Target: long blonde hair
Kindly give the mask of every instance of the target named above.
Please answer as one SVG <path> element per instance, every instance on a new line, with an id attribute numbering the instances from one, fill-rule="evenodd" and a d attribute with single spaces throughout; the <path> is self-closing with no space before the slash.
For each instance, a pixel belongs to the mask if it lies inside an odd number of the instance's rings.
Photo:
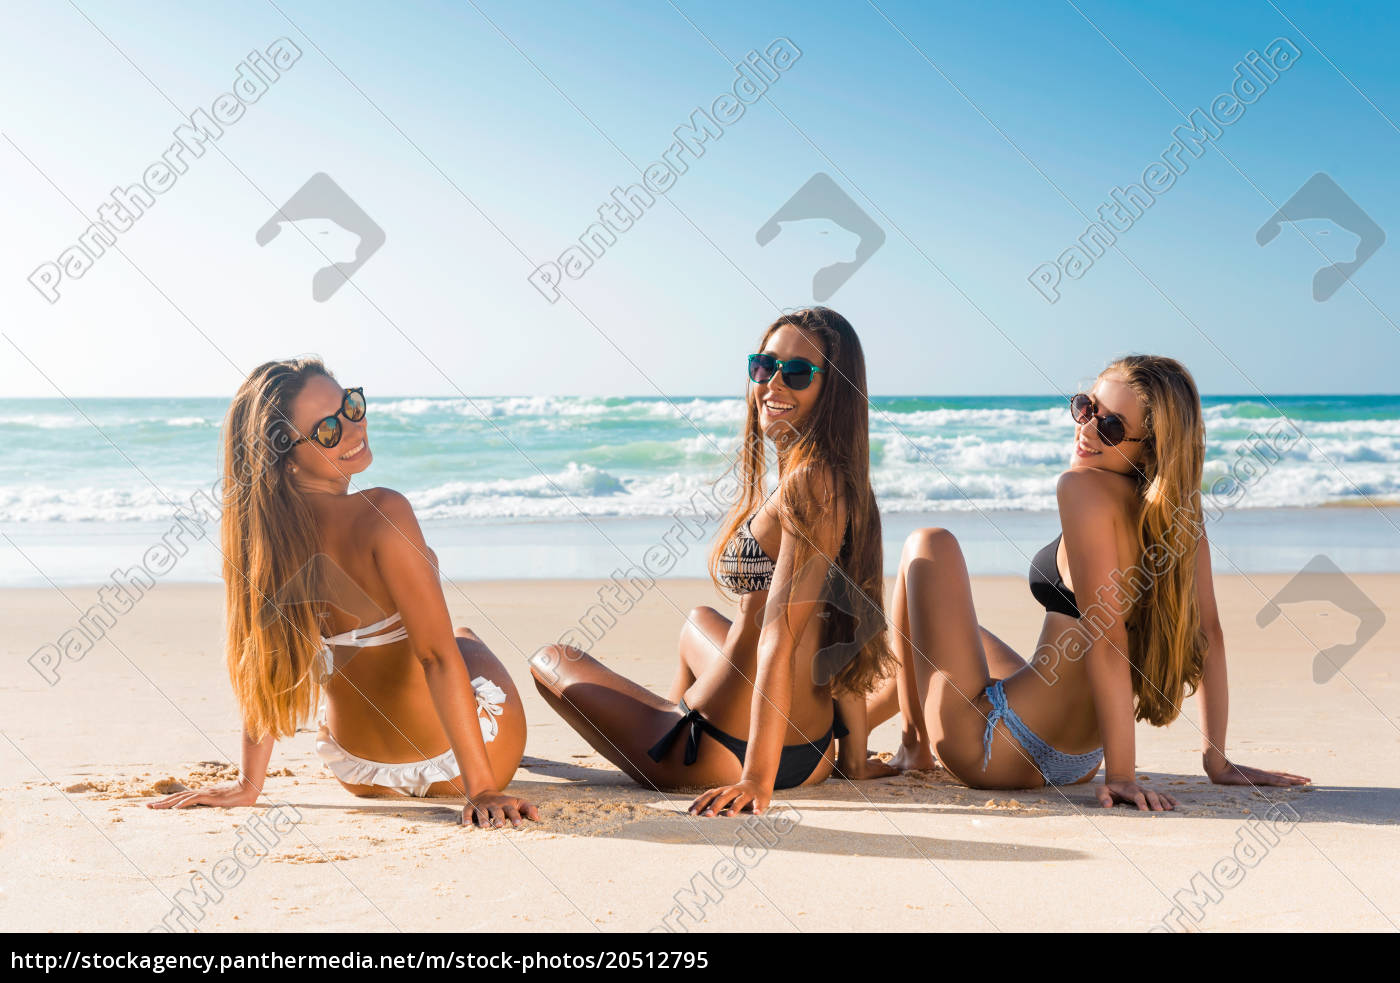
<path id="1" fill-rule="evenodd" d="M 784 442 L 780 479 L 780 520 L 796 541 L 792 570 L 803 571 L 808 563 L 819 559 L 816 547 L 818 523 L 830 515 L 833 503 L 816 501 L 807 484 L 813 474 L 831 474 L 836 496 L 846 505 L 847 525 L 845 540 L 828 570 L 820 646 L 852 653 L 829 680 L 835 692 L 868 694 L 895 664 L 885 630 L 881 521 L 869 479 L 868 401 L 864 357 L 856 332 L 845 318 L 829 308 L 817 307 L 782 316 L 768 327 L 759 342 L 759 352 L 773 332 L 786 325 L 796 327 L 822 345 L 825 361 L 821 393 L 801 431 Z M 710 578 L 720 587 L 720 560 L 726 544 L 763 501 L 767 461 L 754 390 L 749 388 L 743 444 L 732 468 L 738 475 L 738 496 L 709 555 Z"/>
<path id="2" fill-rule="evenodd" d="M 1182 700 L 1199 686 L 1208 644 L 1201 623 L 1196 567 L 1202 522 L 1201 486 L 1205 452 L 1204 426 L 1199 393 L 1190 372 L 1178 361 L 1164 356 L 1132 355 L 1114 361 L 1101 376 L 1115 375 L 1134 391 L 1145 410 L 1144 427 L 1147 436 L 1137 478 L 1141 505 L 1137 526 L 1138 545 L 1143 557 L 1171 554 L 1173 562 L 1151 565 L 1152 573 L 1127 618 L 1137 718 L 1161 727 L 1178 717 Z"/>
<path id="3" fill-rule="evenodd" d="M 313 560 L 320 548 L 312 511 L 290 479 L 290 448 L 295 436 L 291 426 L 292 402 L 312 377 L 330 374 L 318 359 L 306 358 L 265 363 L 255 368 L 237 391 L 226 417 L 222 438 L 223 504 L 221 528 L 227 621 L 227 666 L 247 732 L 254 739 L 292 736 L 298 725 L 312 714 L 318 695 L 317 658 L 321 647 L 318 597 L 322 597 Z"/>

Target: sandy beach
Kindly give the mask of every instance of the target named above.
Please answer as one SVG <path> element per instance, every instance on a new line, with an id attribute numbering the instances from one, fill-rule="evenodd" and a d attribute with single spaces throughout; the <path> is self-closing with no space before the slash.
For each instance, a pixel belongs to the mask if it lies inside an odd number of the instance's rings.
<path id="1" fill-rule="evenodd" d="M 768 821 L 686 817 L 687 797 L 640 789 L 601 759 L 538 699 L 524 666 L 529 652 L 564 633 L 597 598 L 597 580 L 446 583 L 453 618 L 477 631 L 507 664 L 526 700 L 530 742 L 512 790 L 539 803 L 545 822 L 520 831 L 480 832 L 455 826 L 459 807 L 448 801 L 358 800 L 343 792 L 316 757 L 307 731 L 274 752 L 264 803 L 251 810 L 156 812 L 142 806 L 163 789 L 227 780 L 238 758 L 238 721 L 222 664 L 220 588 L 164 582 L 146 595 L 81 660 L 65 661 L 46 680 L 27 660 L 95 603 L 97 587 L 0 591 L 8 614 L 0 676 L 0 922 L 7 931 L 194 929 L 201 931 L 645 931 L 660 927 L 690 931 L 1039 930 L 1141 931 L 1167 924 L 1204 930 L 1379 930 L 1400 925 L 1400 590 L 1396 575 L 1359 575 L 1352 580 L 1384 610 L 1387 623 L 1324 685 L 1313 681 L 1315 652 L 1353 639 L 1357 621 L 1327 603 L 1295 604 L 1262 629 L 1255 616 L 1286 576 L 1218 576 L 1232 687 L 1229 754 L 1241 763 L 1310 775 L 1313 788 L 1265 791 L 1211 786 L 1201 774 L 1195 704 L 1170 728 L 1137 727 L 1139 771 L 1183 803 L 1175 815 L 1098 809 L 1090 787 L 995 793 L 966 789 L 937 772 L 784 792 Z M 594 653 L 648 686 L 664 690 L 673 673 L 675 635 L 685 610 L 717 599 L 706 580 L 662 580 L 594 646 Z M 982 622 L 1025 652 L 1038 630 L 1039 612 L 1020 578 L 977 578 L 975 593 Z M 872 748 L 889 752 L 899 737 L 893 722 L 874 733 Z"/>

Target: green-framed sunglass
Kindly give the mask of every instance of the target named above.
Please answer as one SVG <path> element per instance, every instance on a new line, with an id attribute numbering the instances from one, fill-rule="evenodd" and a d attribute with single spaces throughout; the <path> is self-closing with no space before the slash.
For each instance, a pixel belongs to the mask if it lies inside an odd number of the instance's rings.
<path id="1" fill-rule="evenodd" d="M 776 374 L 781 374 L 784 383 L 788 388 L 798 391 L 806 389 L 811 383 L 816 374 L 825 371 L 805 358 L 781 360 L 767 353 L 751 354 L 748 358 L 748 369 L 749 377 L 754 383 L 763 384 L 769 382 Z"/>

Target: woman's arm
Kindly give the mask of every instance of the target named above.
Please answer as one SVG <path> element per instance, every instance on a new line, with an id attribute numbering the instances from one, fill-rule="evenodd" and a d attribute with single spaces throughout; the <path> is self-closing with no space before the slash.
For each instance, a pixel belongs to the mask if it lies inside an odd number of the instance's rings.
<path id="1" fill-rule="evenodd" d="M 259 742 L 253 741 L 245 728 L 242 737 L 240 778 L 236 781 L 202 790 L 186 790 L 172 794 L 148 804 L 148 808 L 182 808 L 199 805 L 234 807 L 254 805 L 261 793 L 275 739 L 270 735 Z"/>
<path id="2" fill-rule="evenodd" d="M 1101 804 L 1108 808 L 1120 801 L 1136 804 L 1139 809 L 1158 811 L 1174 807 L 1174 799 L 1138 785 L 1135 770 L 1135 708 L 1126 622 L 1130 601 L 1121 588 L 1120 578 L 1125 570 L 1118 550 L 1124 519 L 1122 505 L 1105 482 L 1105 476 L 1084 471 L 1063 473 L 1057 485 L 1057 495 L 1072 584 L 1081 614 L 1080 629 L 1091 640 L 1084 658 L 1104 749 L 1105 779 L 1097 794 Z"/>
<path id="3" fill-rule="evenodd" d="M 1225 754 L 1227 733 L 1229 697 L 1225 647 L 1213 585 L 1209 543 L 1203 534 L 1198 548 L 1196 574 L 1201 625 L 1208 645 L 1198 692 L 1203 735 L 1203 769 L 1213 783 L 1224 784 L 1278 786 L 1307 784 L 1311 779 L 1288 773 L 1268 771 L 1232 764 Z"/>
<path id="4" fill-rule="evenodd" d="M 901 773 L 899 769 L 870 754 L 868 748 L 869 726 L 865 696 L 843 693 L 836 697 L 842 720 L 848 732 L 846 737 L 839 740 L 838 745 L 837 767 L 841 775 L 850 780 L 862 780 L 893 776 Z"/>
<path id="5" fill-rule="evenodd" d="M 377 524 L 370 541 L 375 560 L 408 634 L 411 650 L 422 666 L 433 702 L 456 758 L 469 802 L 462 821 L 501 827 L 507 820 L 518 826 L 522 817 L 538 820 L 538 810 L 525 800 L 502 794 L 496 784 L 479 725 L 472 685 L 454 634 L 437 570 L 408 500 L 397 492 L 381 491 L 376 505 L 385 520 Z"/>
<path id="6" fill-rule="evenodd" d="M 845 527 L 845 505 L 839 501 L 827 511 L 830 521 L 820 524 L 817 541 L 809 545 L 818 551 L 800 570 L 794 570 L 794 556 L 799 544 L 798 534 L 784 520 L 779 553 L 765 607 L 758 645 L 748 743 L 740 781 L 735 785 L 708 791 L 693 801 L 690 812 L 707 815 L 732 815 L 750 806 L 756 815 L 765 811 L 771 799 L 790 717 L 797 645 L 822 605 L 829 565 L 839 546 L 839 531 Z M 820 480 L 810 481 L 800 493 L 815 495 L 817 503 L 834 502 L 834 483 L 825 475 Z"/>
<path id="7" fill-rule="evenodd" d="M 1197 552 L 1196 577 L 1201 625 L 1208 647 L 1199 688 L 1199 697 L 1203 736 L 1203 766 L 1208 776 L 1228 766 L 1224 753 L 1228 718 L 1228 687 L 1224 643 L 1213 586 L 1209 546 L 1203 534 Z"/>

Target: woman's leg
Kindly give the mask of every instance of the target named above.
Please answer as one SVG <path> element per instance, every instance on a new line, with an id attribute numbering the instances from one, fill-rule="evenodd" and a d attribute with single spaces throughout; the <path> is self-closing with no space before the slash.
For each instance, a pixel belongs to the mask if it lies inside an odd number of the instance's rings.
<path id="1" fill-rule="evenodd" d="M 531 659 L 531 673 L 542 696 L 595 750 L 641 785 L 665 791 L 733 783 L 740 777 L 742 765 L 729 750 L 707 735 L 700 737 L 696 762 L 688 767 L 683 762 L 688 735 L 684 729 L 661 762 L 653 761 L 647 752 L 682 719 L 677 706 L 614 672 L 583 651 L 570 646 L 552 645 L 540 649 Z"/>
<path id="2" fill-rule="evenodd" d="M 900 746 L 891 760 L 891 765 L 901 770 L 932 770 L 936 765 L 925 721 L 917 700 L 917 686 L 914 673 L 915 658 L 912 647 L 904 566 L 902 562 L 897 578 L 890 615 L 890 643 L 899 663 L 895 675 L 881 687 L 867 704 L 868 726 L 873 729 L 896 713 L 900 713 L 903 726 Z"/>
<path id="3" fill-rule="evenodd" d="M 980 631 L 983 648 L 987 658 L 988 668 L 992 678 L 996 680 L 1005 680 L 1027 666 L 1027 662 L 1006 643 L 983 627 Z"/>
<path id="4" fill-rule="evenodd" d="M 680 703 L 689 687 L 719 659 L 723 658 L 723 648 L 732 623 L 710 607 L 703 606 L 692 609 L 681 631 L 678 646 L 678 671 L 669 693 L 671 703 Z"/>
<path id="5" fill-rule="evenodd" d="M 945 529 L 918 530 L 907 539 L 901 561 L 901 577 L 905 597 L 898 609 L 907 615 L 905 678 L 912 676 L 916 725 L 921 716 L 934 752 L 947 768 L 962 780 L 979 786 L 1020 787 L 1040 784 L 1039 772 L 1022 755 L 995 753 L 998 744 L 1014 745 L 999 727 L 996 732 L 992 768 L 982 771 L 983 742 L 989 705 L 983 694 L 993 679 L 976 614 L 965 560 L 955 537 Z"/>
<path id="6" fill-rule="evenodd" d="M 871 729 L 901 713 L 907 724 L 913 716 L 907 693 L 913 686 L 912 679 L 906 683 L 903 656 L 909 644 L 906 639 L 901 638 L 891 642 L 900 660 L 900 669 L 882 684 L 868 697 L 866 707 L 868 723 Z M 986 629 L 981 627 L 980 632 L 992 679 L 1006 679 L 1027 665 L 1026 661 L 1005 643 Z M 906 604 L 902 572 L 896 586 L 895 599 L 896 606 Z M 914 738 L 917 730 L 910 724 L 906 729 L 906 737 Z M 907 620 L 907 607 L 904 611 Z"/>

